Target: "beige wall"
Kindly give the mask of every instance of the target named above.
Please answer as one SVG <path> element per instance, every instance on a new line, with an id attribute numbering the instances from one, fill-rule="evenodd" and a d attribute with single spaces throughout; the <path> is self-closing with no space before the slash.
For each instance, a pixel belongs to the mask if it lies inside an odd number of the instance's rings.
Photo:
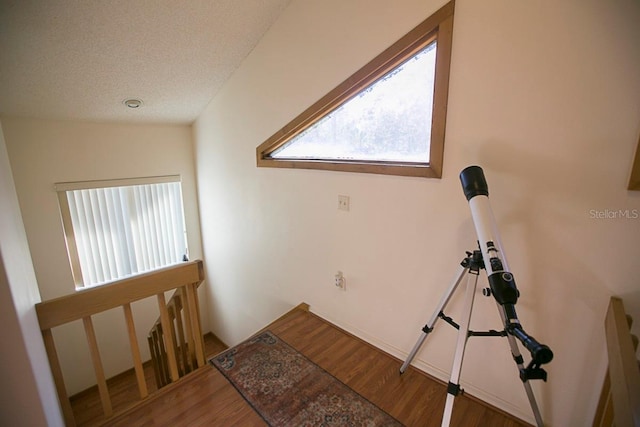
<path id="1" fill-rule="evenodd" d="M 62 426 L 63 422 L 36 315 L 34 306 L 40 299 L 38 289 L 16 193 L 3 133 L 0 126 L 0 326 L 0 340 L 2 347 L 0 354 L 0 420 L 3 425 Z"/>
<path id="2" fill-rule="evenodd" d="M 2 121 L 16 188 L 42 299 L 46 300 L 75 292 L 67 256 L 54 183 L 61 182 L 140 177 L 179 174 L 182 178 L 183 194 L 189 246 L 192 259 L 202 258 L 201 249 L 198 210 L 195 187 L 191 127 L 186 125 L 144 125 L 37 120 L 5 117 Z M 68 390 L 73 394 L 96 383 L 81 322 L 79 321 L 53 330 Z M 114 310 L 93 317 L 107 377 L 133 367 L 122 310 Z M 144 358 L 148 358 L 147 332 L 158 316 L 157 303 L 152 298 L 133 304 L 133 308 L 139 342 Z M 206 317 L 206 306 L 201 310 Z"/>
<path id="3" fill-rule="evenodd" d="M 625 190 L 640 127 L 640 25 L 640 4 L 633 0 L 516 1 L 457 1 L 443 179 L 435 180 L 318 171 L 261 169 L 255 167 L 255 147 L 438 8 L 443 1 L 330 0 L 322 2 L 296 0 L 287 9 L 194 125 L 199 196 L 207 273 L 211 287 L 210 312 L 211 329 L 229 344 L 238 342 L 292 306 L 304 300 L 316 312 L 404 359 L 453 275 L 465 250 L 474 249 L 475 234 L 457 174 L 470 163 L 483 166 L 489 183 L 493 210 L 522 296 L 517 307 L 524 328 L 555 351 L 555 359 L 548 367 L 549 381 L 533 383 L 546 422 L 553 426 L 590 426 L 605 369 L 603 319 L 610 294 L 623 296 L 631 312 L 640 315 L 636 250 L 640 237 L 640 219 L 598 219 L 593 216 L 605 210 L 640 210 L 640 196 Z M 532 416 L 505 340 L 474 338 L 469 344 L 461 381 L 468 392 L 531 421 Z M 447 379 L 456 339 L 453 329 L 442 323 L 431 336 L 415 361 L 420 368 Z M 501 327 L 494 301 L 477 297 L 472 324 L 473 329 Z M 332 283 L 337 269 L 347 277 L 347 292 L 338 291 Z M 336 210 L 338 193 L 351 196 L 351 212 Z M 449 311 L 454 317 L 460 313 L 461 298 L 455 297 Z"/>

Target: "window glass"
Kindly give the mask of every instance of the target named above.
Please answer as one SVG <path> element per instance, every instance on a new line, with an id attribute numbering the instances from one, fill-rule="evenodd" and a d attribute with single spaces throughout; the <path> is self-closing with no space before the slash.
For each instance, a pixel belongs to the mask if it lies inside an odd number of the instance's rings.
<path id="1" fill-rule="evenodd" d="M 188 260 L 188 251 L 180 181 L 143 184 L 74 189 L 59 191 L 63 221 L 74 278 L 77 287 L 99 285 Z"/>
<path id="2" fill-rule="evenodd" d="M 408 162 L 428 163 L 429 159 L 436 51 L 436 42 L 433 42 L 419 53 L 384 76 L 289 142 L 271 154 L 274 159 L 323 159 Z"/>

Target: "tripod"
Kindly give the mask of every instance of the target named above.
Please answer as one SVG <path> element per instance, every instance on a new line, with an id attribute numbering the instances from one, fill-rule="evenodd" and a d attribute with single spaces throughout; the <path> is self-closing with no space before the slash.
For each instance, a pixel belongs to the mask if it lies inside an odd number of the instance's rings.
<path id="1" fill-rule="evenodd" d="M 540 366 L 551 361 L 554 355 L 547 346 L 539 343 L 524 331 L 516 315 L 515 307 L 519 294 L 513 276 L 509 271 L 506 260 L 488 201 L 488 189 L 482 169 L 477 166 L 470 166 L 461 172 L 460 177 L 466 197 L 469 202 L 478 237 L 479 250 L 467 252 L 459 267 L 454 279 L 445 292 L 431 317 L 423 328 L 421 335 L 400 369 L 400 374 L 404 373 L 434 327 L 439 318 L 459 330 L 450 379 L 448 385 L 442 427 L 449 426 L 455 398 L 461 391 L 459 381 L 467 339 L 472 336 L 506 337 L 522 381 L 538 427 L 543 427 L 543 422 L 529 380 L 540 379 L 546 381 L 547 374 Z M 486 270 L 490 287 L 482 289 L 485 296 L 494 296 L 504 327 L 502 331 L 491 330 L 478 332 L 469 330 L 471 316 L 479 273 L 482 269 Z M 463 318 L 459 325 L 443 313 L 444 309 L 466 274 L 467 277 Z M 516 338 L 530 351 L 532 359 L 528 366 L 524 367 L 524 359 L 520 353 Z"/>

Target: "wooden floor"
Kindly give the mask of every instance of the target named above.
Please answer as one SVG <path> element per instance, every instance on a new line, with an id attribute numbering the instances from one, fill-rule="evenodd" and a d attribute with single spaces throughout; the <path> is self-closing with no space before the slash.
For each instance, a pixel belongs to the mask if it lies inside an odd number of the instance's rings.
<path id="1" fill-rule="evenodd" d="M 96 386 L 70 397 L 71 405 L 77 425 L 86 427 L 102 425 L 106 421 L 104 416 L 98 389 Z M 140 396 L 136 380 L 135 373 L 132 369 L 106 381 L 107 382 L 114 415 L 124 411 L 140 402 Z M 226 345 L 211 333 L 204 335 L 205 355 L 209 358 L 227 349 Z M 149 361 L 144 365 L 145 379 L 149 394 L 156 392 L 157 390 L 153 369 Z"/>
<path id="2" fill-rule="evenodd" d="M 398 374 L 401 362 L 303 309 L 298 308 L 279 319 L 266 328 L 357 392 L 408 426 L 440 426 L 446 395 L 446 388 L 444 384 L 411 367 L 402 375 Z M 208 365 L 163 389 L 148 399 L 144 404 L 111 419 L 105 425 L 118 426 L 266 426 L 264 422 L 216 369 Z M 468 427 L 481 426 L 494 426 L 513 427 L 530 425 L 490 407 L 466 395 L 456 397 L 451 425 Z M 79 421 L 82 417 L 82 413 L 77 413 Z"/>

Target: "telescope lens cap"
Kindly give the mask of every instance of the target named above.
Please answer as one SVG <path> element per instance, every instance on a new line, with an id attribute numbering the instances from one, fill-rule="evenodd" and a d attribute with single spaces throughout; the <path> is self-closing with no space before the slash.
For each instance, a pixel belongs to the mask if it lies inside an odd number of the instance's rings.
<path id="1" fill-rule="evenodd" d="M 475 196 L 480 195 L 488 196 L 489 195 L 487 183 L 482 168 L 478 166 L 469 166 L 460 172 L 460 179 L 463 189 L 464 194 L 468 201 Z"/>

